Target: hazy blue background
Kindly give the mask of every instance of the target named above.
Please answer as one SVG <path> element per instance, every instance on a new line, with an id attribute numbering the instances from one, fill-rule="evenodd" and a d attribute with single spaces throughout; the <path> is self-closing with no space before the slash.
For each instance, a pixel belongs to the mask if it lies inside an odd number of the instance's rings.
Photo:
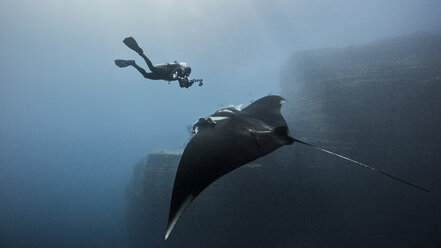
<path id="1" fill-rule="evenodd" d="M 186 126 L 199 117 L 209 115 L 223 104 L 236 104 L 245 103 L 270 93 L 283 95 L 278 86 L 280 68 L 294 51 L 322 47 L 337 47 L 354 45 L 388 37 L 423 31 L 435 31 L 441 28 L 441 2 L 437 0 L 379 0 L 363 1 L 345 0 L 323 1 L 314 0 L 284 1 L 198 1 L 194 0 L 130 1 L 103 0 L 99 1 L 68 0 L 64 1 L 0 0 L 0 247 L 15 247 L 121 247 L 125 242 L 125 188 L 136 161 L 152 149 L 175 148 L 183 145 L 188 136 Z M 118 69 L 112 61 L 117 58 L 134 59 L 144 66 L 143 60 L 121 42 L 127 36 L 134 36 L 153 62 L 185 61 L 193 68 L 192 77 L 203 77 L 205 86 L 182 89 L 173 83 L 146 80 L 132 68 Z"/>

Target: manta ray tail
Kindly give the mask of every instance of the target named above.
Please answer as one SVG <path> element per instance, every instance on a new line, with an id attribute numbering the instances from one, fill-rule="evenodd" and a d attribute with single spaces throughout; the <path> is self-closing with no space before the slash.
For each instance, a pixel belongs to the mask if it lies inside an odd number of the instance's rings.
<path id="1" fill-rule="evenodd" d="M 313 148 L 327 153 L 336 156 L 354 163 L 364 167 L 365 168 L 370 169 L 370 170 L 375 172 L 386 176 L 396 180 L 424 191 L 426 192 L 430 192 L 430 191 L 426 189 L 409 182 L 377 169 L 373 167 L 369 166 L 365 164 L 349 158 L 339 154 L 330 151 L 313 145 L 303 141 L 294 138 L 294 142 L 300 143 Z"/>

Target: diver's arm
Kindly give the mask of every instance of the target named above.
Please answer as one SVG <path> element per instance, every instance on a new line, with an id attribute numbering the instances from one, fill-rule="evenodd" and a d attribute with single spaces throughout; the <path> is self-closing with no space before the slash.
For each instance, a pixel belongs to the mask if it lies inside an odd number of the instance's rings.
<path id="1" fill-rule="evenodd" d="M 188 81 L 192 84 L 196 82 L 199 82 L 199 86 L 202 86 L 203 84 L 203 79 L 199 78 L 200 79 L 192 79 Z"/>

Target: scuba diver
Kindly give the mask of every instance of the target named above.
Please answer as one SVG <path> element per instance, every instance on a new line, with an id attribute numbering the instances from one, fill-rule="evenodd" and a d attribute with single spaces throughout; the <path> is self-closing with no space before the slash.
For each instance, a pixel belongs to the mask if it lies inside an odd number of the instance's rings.
<path id="1" fill-rule="evenodd" d="M 186 65 L 186 63 L 181 62 L 177 62 L 153 65 L 152 63 L 143 52 L 133 37 L 128 37 L 123 40 L 123 43 L 131 49 L 139 54 L 145 61 L 147 65 L 151 72 L 147 72 L 142 68 L 136 64 L 134 60 L 126 60 L 118 59 L 114 61 L 116 65 L 121 68 L 129 66 L 133 66 L 146 78 L 154 80 L 178 81 L 181 88 L 188 88 L 193 85 L 194 82 L 199 82 L 199 86 L 203 85 L 202 79 L 190 79 L 188 78 L 191 72 L 191 68 Z"/>

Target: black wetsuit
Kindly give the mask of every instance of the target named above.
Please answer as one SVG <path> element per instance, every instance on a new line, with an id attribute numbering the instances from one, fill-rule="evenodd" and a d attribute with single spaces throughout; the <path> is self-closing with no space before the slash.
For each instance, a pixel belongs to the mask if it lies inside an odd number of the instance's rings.
<path id="1" fill-rule="evenodd" d="M 147 72 L 142 68 L 136 64 L 132 65 L 146 78 L 154 80 L 165 80 L 169 81 L 178 80 L 180 76 L 181 78 L 182 76 L 182 66 L 178 63 L 169 63 L 162 65 L 158 66 L 154 66 L 150 60 L 144 54 L 140 54 L 140 55 L 145 61 L 151 71 L 152 72 Z"/>
<path id="2" fill-rule="evenodd" d="M 143 68 L 139 66 L 134 62 L 132 66 L 134 67 L 146 78 L 154 80 L 160 80 L 173 81 L 178 80 L 180 87 L 185 88 L 192 86 L 194 82 L 199 81 L 194 79 L 190 80 L 184 72 L 184 71 L 190 67 L 186 67 L 177 62 L 162 64 L 154 66 L 150 60 L 143 54 L 139 54 L 145 61 L 151 71 L 152 72 L 146 72 Z"/>
<path id="3" fill-rule="evenodd" d="M 126 67 L 130 65 L 134 67 L 146 78 L 154 80 L 179 81 L 179 85 L 186 88 L 190 87 L 194 82 L 199 82 L 199 86 L 202 86 L 202 79 L 189 79 L 188 77 L 191 72 L 191 68 L 186 66 L 185 63 L 180 63 L 176 62 L 157 65 L 153 65 L 149 58 L 145 55 L 133 37 L 126 37 L 123 42 L 131 49 L 138 53 L 144 60 L 148 66 L 151 72 L 147 72 L 141 67 L 136 64 L 134 60 L 115 60 L 115 64 L 119 67 Z"/>

